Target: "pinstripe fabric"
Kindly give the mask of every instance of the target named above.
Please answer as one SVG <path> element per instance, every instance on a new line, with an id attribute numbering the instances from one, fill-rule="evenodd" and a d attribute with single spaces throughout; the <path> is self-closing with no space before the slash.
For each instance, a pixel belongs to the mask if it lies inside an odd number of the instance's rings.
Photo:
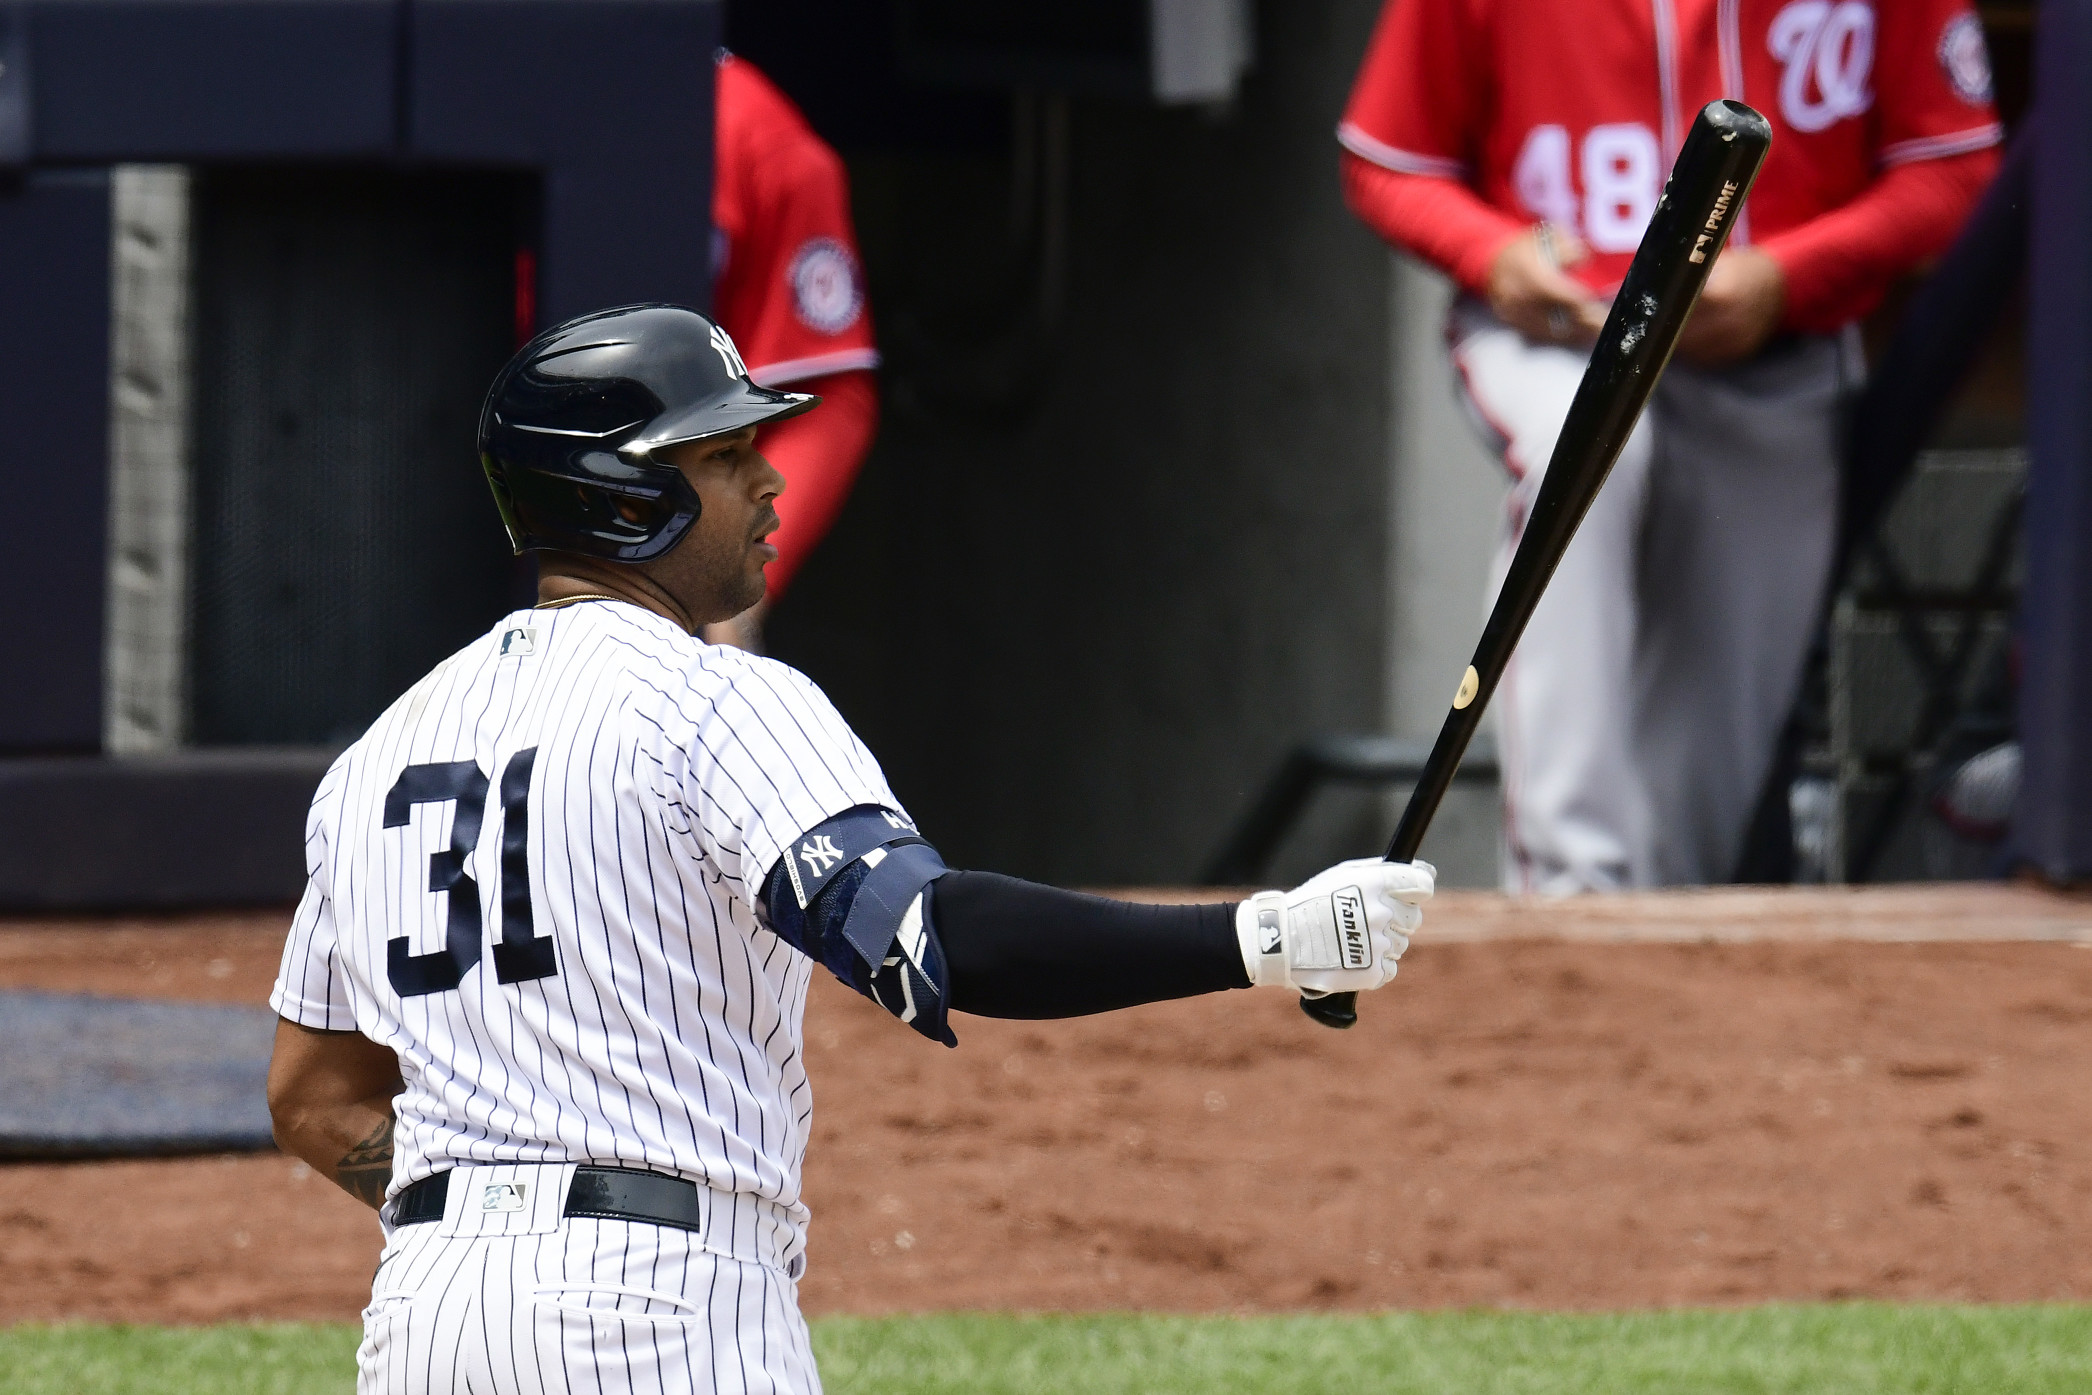
<path id="1" fill-rule="evenodd" d="M 555 1218 L 519 1234 L 477 1233 L 470 1214 L 473 1168 L 453 1175 L 451 1215 L 445 1222 L 396 1229 L 379 1265 L 359 1354 L 359 1395 L 537 1395 L 711 1392 L 734 1395 L 817 1395 L 821 1388 L 792 1282 L 775 1268 L 715 1254 L 686 1232 L 624 1221 Z M 500 1169 L 507 1179 L 564 1169 Z"/>
<path id="2" fill-rule="evenodd" d="M 320 1030 L 355 1030 L 399 1053 L 403 1075 L 392 1191 L 440 1170 L 476 1163 L 596 1162 L 683 1175 L 721 1194 L 701 1244 L 713 1259 L 676 1261 L 715 1295 L 733 1289 L 737 1312 L 789 1311 L 806 1220 L 799 1180 L 811 1102 L 801 1059 L 801 1022 L 811 963 L 759 925 L 752 905 L 770 865 L 796 834 L 856 804 L 899 806 L 872 757 L 810 681 L 782 664 L 702 643 L 635 605 L 592 602 L 554 611 L 513 613 L 407 691 L 331 768 L 316 794 L 307 828 L 308 888 L 294 918 L 272 1004 L 283 1017 Z M 386 1346 L 468 1341 L 443 1325 L 474 1309 L 474 1263 L 512 1264 L 493 1236 L 451 1241 L 424 1256 L 426 1226 L 401 1230 L 387 1273 L 415 1269 L 412 1305 L 376 1297 L 369 1340 Z M 477 840 L 461 857 L 472 886 L 430 891 L 460 815 L 455 799 L 412 803 L 399 826 L 385 827 L 386 798 L 407 767 L 473 762 L 490 783 Z M 476 894 L 483 950 L 452 989 L 401 996 L 388 975 L 388 940 L 421 957 L 444 951 L 451 899 Z M 514 861 L 503 857 L 504 829 L 525 823 L 530 935 L 551 940 L 554 975 L 500 983 L 495 966 Z M 534 1351 L 566 1352 L 569 1376 L 580 1333 L 633 1326 L 636 1318 L 534 1316 Z M 530 751 L 527 806 L 507 808 L 503 772 Z M 669 1389 L 801 1389 L 737 1380 Z M 745 1331 L 713 1313 L 712 1339 L 742 1341 Z"/>

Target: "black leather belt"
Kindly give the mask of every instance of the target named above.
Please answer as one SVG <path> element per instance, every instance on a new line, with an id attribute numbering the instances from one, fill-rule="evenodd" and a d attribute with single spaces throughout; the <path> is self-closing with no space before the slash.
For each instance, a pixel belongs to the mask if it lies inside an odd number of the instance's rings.
<path id="1" fill-rule="evenodd" d="M 697 1185 L 688 1180 L 640 1170 L 585 1166 L 577 1168 L 562 1211 L 563 1216 L 630 1220 L 697 1232 L 703 1230 L 703 1213 Z M 393 1224 L 402 1226 L 441 1220 L 445 1212 L 451 1172 L 445 1170 L 420 1180 L 401 1191 L 393 1204 Z"/>

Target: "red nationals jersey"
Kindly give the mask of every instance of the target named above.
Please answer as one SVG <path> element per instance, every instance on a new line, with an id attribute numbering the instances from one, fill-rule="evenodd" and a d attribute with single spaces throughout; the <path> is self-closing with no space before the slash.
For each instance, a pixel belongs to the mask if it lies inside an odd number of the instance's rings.
<path id="1" fill-rule="evenodd" d="M 1460 180 L 1487 204 L 1522 223 L 1543 220 L 1578 231 L 1594 253 L 1575 273 L 1598 292 L 1610 291 L 1622 278 L 1690 122 L 1703 104 L 1722 96 L 1742 100 L 1766 114 L 1775 133 L 1770 156 L 1733 235 L 1738 243 L 1765 241 L 1851 202 L 1886 168 L 1984 149 L 2000 142 L 1983 34 L 1965 0 L 1739 0 L 1387 0 L 1338 133 L 1346 150 L 1389 171 Z"/>
<path id="2" fill-rule="evenodd" d="M 755 382 L 774 387 L 878 364 L 841 159 L 813 130 L 790 100 L 747 61 L 726 55 L 717 67 L 713 274 L 715 315 L 736 342 Z"/>

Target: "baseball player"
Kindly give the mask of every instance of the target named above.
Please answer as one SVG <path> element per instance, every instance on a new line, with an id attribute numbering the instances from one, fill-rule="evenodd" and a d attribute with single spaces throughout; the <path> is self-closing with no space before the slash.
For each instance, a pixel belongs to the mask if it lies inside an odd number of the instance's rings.
<path id="1" fill-rule="evenodd" d="M 1860 370 L 1852 325 L 1894 280 L 1946 247 L 1991 175 L 2000 138 L 1981 26 L 1962 0 L 1554 0 L 1388 0 L 1339 130 L 1347 202 L 1382 237 L 1443 269 L 1461 289 L 1446 330 L 1467 406 L 1511 477 L 1492 591 L 1508 566 L 1596 332 L 1637 245 L 1694 111 L 1721 96 L 1761 108 L 1775 129 L 1770 156 L 1646 414 L 1566 555 L 1496 693 L 1504 773 L 1506 888 L 1547 893 L 1730 878 L 1819 614 L 1837 515 L 1840 409 Z"/>
<path id="2" fill-rule="evenodd" d="M 515 547 L 540 552 L 540 604 L 505 617 L 400 697 L 335 763 L 316 792 L 307 829 L 309 884 L 290 931 L 272 1004 L 281 1017 L 269 1081 L 280 1143 L 379 1211 L 386 1236 L 359 1351 L 360 1392 L 818 1391 L 796 1293 L 807 1240 L 799 1173 L 811 1113 L 800 1022 L 815 961 L 927 1039 L 956 1045 L 951 1012 L 1048 1019 L 1251 985 L 1325 993 L 1387 984 L 1434 884 L 1429 866 L 1347 861 L 1288 892 L 1264 892 L 1235 905 L 1140 906 L 947 867 L 889 788 L 877 762 L 812 682 L 781 664 L 694 637 L 762 596 L 782 477 L 753 447 L 757 428 L 805 413 L 818 399 L 754 384 L 727 333 L 692 310 L 654 304 L 604 311 L 546 331 L 495 380 L 481 419 L 480 456 Z"/>
<path id="3" fill-rule="evenodd" d="M 788 481 L 790 498 L 781 504 L 767 598 L 739 616 L 706 629 L 707 640 L 761 650 L 761 621 L 769 603 L 780 596 L 838 515 L 877 430 L 878 400 L 873 371 L 879 362 L 850 211 L 847 177 L 839 156 L 814 131 L 791 101 L 747 60 L 722 51 L 717 62 L 712 266 L 715 316 L 747 355 L 753 380 L 769 388 L 790 387 L 822 397 L 823 411 L 772 424 L 763 431 L 759 449 Z"/>

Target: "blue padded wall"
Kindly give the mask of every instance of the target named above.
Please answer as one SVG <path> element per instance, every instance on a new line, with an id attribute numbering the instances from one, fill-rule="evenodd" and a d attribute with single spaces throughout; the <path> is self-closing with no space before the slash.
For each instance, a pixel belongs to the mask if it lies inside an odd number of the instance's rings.
<path id="1" fill-rule="evenodd" d="M 719 7 L 638 0 L 419 0 L 413 7 L 410 142 L 413 155 L 424 160 L 501 161 L 545 170 L 539 323 L 543 325 L 608 304 L 660 299 L 708 308 L 712 138 L 711 65 L 721 34 Z"/>
<path id="2" fill-rule="evenodd" d="M 103 171 L 35 172 L 11 188 L 0 187 L 0 396 L 0 499 L 6 500 L 6 554 L 14 591 L 8 606 L 8 656 L 0 662 L 0 752 L 94 750 L 100 745 L 103 614 L 106 572 L 109 273 L 109 186 Z"/>
<path id="3" fill-rule="evenodd" d="M 183 162 L 386 155 L 396 146 L 397 107 L 394 74 L 400 42 L 401 10 L 392 0 L 213 0 L 209 3 L 170 3 L 166 0 L 74 0 L 36 5 L 30 11 L 34 142 L 37 158 L 46 161 L 170 160 Z"/>
<path id="4" fill-rule="evenodd" d="M 2092 303 L 2092 145 L 2084 139 L 2081 113 L 2092 90 L 2092 0 L 2052 0 L 2042 5 L 2036 57 L 2036 108 L 2042 120 L 2032 184 L 2031 294 L 2028 333 L 2028 420 L 2027 575 L 2020 621 L 2024 647 L 2020 713 L 2025 776 L 2013 827 L 2016 851 L 2058 882 L 2092 879 Z"/>
<path id="5" fill-rule="evenodd" d="M 615 302 L 654 298 L 708 305 L 712 58 L 723 26 L 714 0 L 0 0 L 0 393 L 0 479 L 11 522 L 8 558 L 19 564 L 10 658 L 0 665 L 0 753 L 92 751 L 99 748 L 107 470 L 109 184 L 103 165 L 131 160 L 230 165 L 465 167 L 536 175 L 543 202 L 537 214 L 537 323 Z"/>

